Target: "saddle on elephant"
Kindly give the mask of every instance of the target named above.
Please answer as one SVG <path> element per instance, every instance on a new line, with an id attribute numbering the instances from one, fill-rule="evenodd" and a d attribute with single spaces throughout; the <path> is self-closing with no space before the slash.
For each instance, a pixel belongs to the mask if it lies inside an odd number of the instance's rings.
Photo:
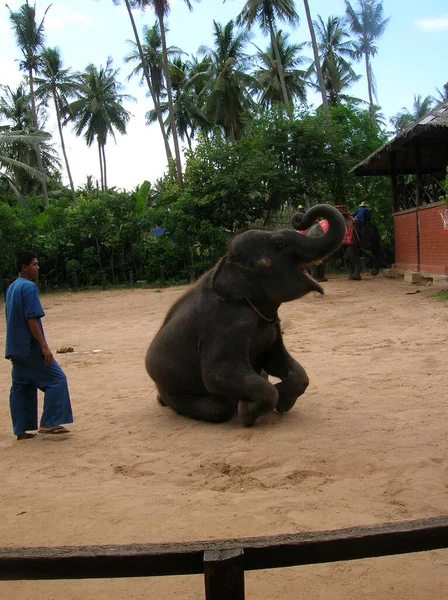
<path id="1" fill-rule="evenodd" d="M 354 232 L 354 221 L 352 217 L 351 216 L 349 217 L 345 217 L 346 219 L 346 230 L 343 242 L 344 245 L 350 245 L 354 243 L 354 238 L 353 240 Z"/>

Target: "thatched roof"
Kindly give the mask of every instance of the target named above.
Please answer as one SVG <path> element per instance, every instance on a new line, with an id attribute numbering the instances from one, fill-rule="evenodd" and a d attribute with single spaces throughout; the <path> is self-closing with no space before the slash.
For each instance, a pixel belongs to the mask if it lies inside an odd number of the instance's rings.
<path id="1" fill-rule="evenodd" d="M 396 154 L 396 174 L 416 174 L 416 145 L 419 144 L 419 149 L 422 174 L 445 172 L 448 165 L 448 101 L 440 103 L 423 117 L 411 125 L 403 132 L 397 135 L 352 169 L 351 173 L 358 175 L 390 175 L 392 170 L 391 155 Z"/>

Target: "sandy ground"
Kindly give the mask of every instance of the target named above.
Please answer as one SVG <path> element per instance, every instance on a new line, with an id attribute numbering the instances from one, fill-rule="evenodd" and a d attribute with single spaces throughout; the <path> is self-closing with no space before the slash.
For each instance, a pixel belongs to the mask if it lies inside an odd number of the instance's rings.
<path id="1" fill-rule="evenodd" d="M 162 542 L 264 535 L 330 529 L 448 514 L 447 412 L 448 406 L 446 359 L 448 305 L 433 300 L 434 288 L 412 286 L 401 281 L 366 276 L 360 283 L 336 277 L 325 284 L 326 296 L 314 294 L 280 307 L 286 347 L 304 366 L 312 380 L 309 389 L 288 415 L 267 414 L 251 429 L 244 429 L 237 420 L 220 425 L 194 422 L 156 404 L 155 388 L 144 369 L 144 353 L 168 308 L 187 288 L 143 289 L 43 295 L 46 335 L 53 350 L 72 345 L 76 352 L 57 356 L 68 376 L 75 418 L 71 435 L 17 442 L 11 432 L 8 402 L 11 369 L 7 361 L 0 362 L 0 484 L 0 547 Z M 249 600 L 344 599 L 432 600 L 446 598 L 448 586 L 448 550 L 352 562 L 246 573 L 246 596 Z M 203 599 L 203 576 L 145 579 L 36 582 L 0 582 L 0 598 L 38 600 L 133 600 L 150 598 Z M 4 317 L 0 318 L 0 339 L 4 338 Z"/>

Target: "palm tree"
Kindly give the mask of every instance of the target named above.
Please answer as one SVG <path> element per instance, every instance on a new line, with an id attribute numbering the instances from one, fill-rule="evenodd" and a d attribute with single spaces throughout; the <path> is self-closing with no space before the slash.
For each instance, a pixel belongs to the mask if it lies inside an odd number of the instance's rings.
<path id="1" fill-rule="evenodd" d="M 179 136 L 182 141 L 186 140 L 189 148 L 192 149 L 192 141 L 199 127 L 204 131 L 209 131 L 211 124 L 207 120 L 201 108 L 202 100 L 200 96 L 200 92 L 194 84 L 200 80 L 193 82 L 190 78 L 195 76 L 195 69 L 199 68 L 199 64 L 188 61 L 183 62 L 181 57 L 179 56 L 172 61 L 171 68 L 171 76 L 176 126 Z M 169 134 L 171 130 L 169 120 L 169 109 L 168 102 L 161 102 L 161 107 L 162 113 L 167 115 L 165 122 Z M 155 111 L 152 110 L 147 113 L 148 124 L 154 122 L 156 118 Z"/>
<path id="2" fill-rule="evenodd" d="M 374 109 L 374 98 L 376 98 L 376 90 L 375 81 L 371 64 L 371 58 L 377 54 L 378 49 L 375 43 L 384 32 L 391 17 L 383 18 L 384 13 L 382 4 L 382 0 L 358 0 L 358 5 L 357 10 L 353 8 L 348 0 L 344 0 L 346 8 L 346 14 L 351 31 L 357 37 L 356 48 L 356 56 L 360 59 L 364 56 L 367 76 L 370 113 L 373 121 Z"/>
<path id="3" fill-rule="evenodd" d="M 28 73 L 30 92 L 34 124 L 34 131 L 39 132 L 38 118 L 35 100 L 34 83 L 34 75 L 38 70 L 40 65 L 39 52 L 44 43 L 44 23 L 45 17 L 50 7 L 45 10 L 44 15 L 39 24 L 36 21 L 36 5 L 30 6 L 28 0 L 24 3 L 17 12 L 13 12 L 7 4 L 9 15 L 14 31 L 17 43 L 23 55 L 23 59 L 20 63 L 20 68 Z M 42 180 L 42 189 L 45 205 L 48 205 L 48 197 L 46 181 Z M 42 171 L 42 159 L 39 141 L 36 146 L 38 166 Z"/>
<path id="4" fill-rule="evenodd" d="M 281 62 L 283 66 L 284 80 L 288 96 L 293 101 L 297 99 L 301 102 L 306 102 L 306 89 L 308 84 L 307 77 L 307 71 L 296 68 L 308 60 L 300 54 L 306 44 L 305 42 L 300 44 L 289 44 L 289 35 L 279 30 L 276 34 L 277 47 L 281 58 Z M 256 47 L 258 51 L 256 58 L 258 65 L 254 72 L 255 77 L 259 83 L 260 91 L 259 103 L 264 107 L 270 107 L 275 103 L 279 103 L 283 101 L 282 89 L 277 66 L 276 52 L 271 43 L 265 52 Z"/>
<path id="5" fill-rule="evenodd" d="M 77 84 L 74 76 L 70 74 L 70 69 L 63 69 L 61 56 L 58 48 L 44 48 L 41 53 L 41 66 L 40 71 L 41 77 L 36 77 L 35 81 L 38 86 L 36 90 L 36 97 L 47 103 L 50 98 L 53 100 L 63 155 L 70 186 L 73 203 L 76 203 L 76 197 L 75 190 L 67 156 L 62 127 L 63 115 L 69 99 L 75 95 Z"/>
<path id="6" fill-rule="evenodd" d="M 319 57 L 325 86 L 328 97 L 329 105 L 336 106 L 343 100 L 355 100 L 352 98 L 342 93 L 361 78 L 354 71 L 348 59 L 353 58 L 355 54 L 352 42 L 348 40 L 349 36 L 343 26 L 342 20 L 339 17 L 329 16 L 326 24 L 318 14 L 318 21 L 314 23 L 314 27 L 317 34 L 318 42 Z M 315 71 L 315 64 L 313 68 Z"/>
<path id="7" fill-rule="evenodd" d="M 289 99 L 285 81 L 284 70 L 284 66 L 278 44 L 278 38 L 276 32 L 276 20 L 286 21 L 291 24 L 298 23 L 299 19 L 294 7 L 294 0 L 247 0 L 247 1 L 236 21 L 238 25 L 245 24 L 249 31 L 256 21 L 264 33 L 269 33 L 272 47 L 274 51 L 278 75 L 280 81 L 283 99 L 284 104 L 288 104 Z"/>
<path id="8" fill-rule="evenodd" d="M 444 102 L 448 100 L 448 82 L 444 84 L 442 89 L 441 91 L 438 87 L 437 90 L 439 94 L 439 98 L 437 99 L 436 97 L 435 101 L 438 102 Z"/>
<path id="9" fill-rule="evenodd" d="M 165 80 L 169 109 L 170 126 L 173 138 L 173 142 L 175 153 L 177 177 L 179 187 L 183 188 L 182 167 L 180 149 L 175 122 L 173 96 L 172 98 L 172 90 L 166 38 L 166 33 L 164 20 L 170 10 L 170 5 L 169 0 L 132 0 L 133 5 L 143 10 L 150 6 L 152 7 L 158 19 L 160 29 L 162 44 L 162 51 Z M 183 0 L 191 12 L 192 6 L 190 0 Z"/>
<path id="10" fill-rule="evenodd" d="M 5 119 L 11 123 L 7 128 L 11 131 L 21 131 L 31 133 L 34 124 L 29 95 L 26 91 L 22 83 L 14 90 L 9 87 L 1 84 L 0 89 L 3 95 L 0 95 L 0 118 Z"/>
<path id="11" fill-rule="evenodd" d="M 322 99 L 322 103 L 324 111 L 328 118 L 330 114 L 329 111 L 328 103 L 324 81 L 321 67 L 320 62 L 317 43 L 312 19 L 310 10 L 308 0 L 303 0 L 309 29 L 310 33 L 315 65 L 319 87 Z"/>
<path id="12" fill-rule="evenodd" d="M 126 125 L 130 118 L 130 114 L 122 105 L 122 101 L 133 98 L 129 95 L 120 93 L 122 87 L 117 80 L 118 70 L 112 69 L 112 60 L 109 56 L 106 66 L 97 68 L 92 64 L 88 65 L 85 71 L 78 76 L 78 88 L 76 92 L 77 99 L 68 105 L 69 120 L 73 120 L 75 124 L 74 130 L 78 137 L 85 131 L 84 135 L 87 145 L 91 146 L 95 138 L 98 146 L 101 180 L 101 187 L 103 191 L 107 191 L 107 175 L 105 151 L 105 147 L 109 134 L 115 139 L 115 129 L 122 134 L 126 134 Z"/>
<path id="13" fill-rule="evenodd" d="M 37 166 L 37 154 L 36 143 L 29 144 L 29 138 L 25 137 L 32 134 L 34 130 L 34 122 L 29 94 L 21 83 L 15 91 L 8 86 L 0 86 L 1 93 L 0 98 L 0 119 L 7 122 L 0 129 L 5 132 L 21 132 L 18 137 L 8 141 L 8 157 L 33 168 Z M 58 162 L 54 155 L 54 150 L 47 144 L 48 135 L 32 138 L 39 143 L 44 171 L 57 170 Z M 30 193 L 34 189 L 36 178 L 32 177 L 22 168 L 11 167 L 16 187 L 24 194 Z M 39 121 L 43 119 L 39 116 Z"/>
<path id="14" fill-rule="evenodd" d="M 156 94 L 152 84 L 148 65 L 145 60 L 145 52 L 141 42 L 132 12 L 132 8 L 141 4 L 143 4 L 138 0 L 125 0 L 125 3 L 130 21 L 133 29 L 135 41 L 140 61 L 140 65 L 150 94 L 153 100 Z M 166 155 L 168 161 L 172 160 L 172 155 L 166 131 L 163 122 L 163 118 L 158 105 L 155 104 L 154 106 L 164 142 Z M 120 0 L 113 0 L 113 4 L 117 5 L 121 4 Z"/>
<path id="15" fill-rule="evenodd" d="M 16 158 L 14 148 L 18 145 L 27 145 L 34 148 L 50 136 L 42 132 L 29 134 L 22 131 L 14 130 L 16 131 L 0 131 L 0 181 L 8 186 L 22 205 L 27 208 L 28 204 L 18 188 L 15 175 L 18 169 L 22 171 L 32 178 L 37 179 L 40 183 L 45 182 L 48 178 L 45 173 Z"/>
<path id="16" fill-rule="evenodd" d="M 384 129 L 387 127 L 387 123 L 386 118 L 380 106 L 378 105 L 374 105 L 373 121 L 377 128 L 380 129 Z"/>
<path id="17" fill-rule="evenodd" d="M 250 93 L 250 89 L 256 89 L 257 85 L 256 79 L 245 72 L 249 66 L 250 59 L 244 52 L 244 47 L 250 39 L 250 33 L 244 29 L 236 30 L 232 19 L 224 26 L 214 21 L 214 48 L 201 47 L 199 51 L 209 57 L 210 71 L 200 74 L 207 78 L 204 112 L 208 122 L 221 126 L 227 138 L 234 140 L 241 135 L 244 121 L 253 103 Z"/>
<path id="18" fill-rule="evenodd" d="M 143 33 L 144 43 L 141 45 L 145 67 L 149 75 L 151 86 L 150 92 L 154 105 L 154 109 L 150 112 L 153 117 L 149 122 L 154 122 L 160 118 L 162 119 L 162 134 L 168 139 L 169 129 L 163 119 L 164 110 L 161 106 L 161 98 L 164 88 L 164 82 L 162 46 L 159 23 L 157 21 L 152 27 L 144 26 Z M 136 43 L 129 41 L 132 47 L 132 51 L 124 58 L 125 63 L 133 62 L 137 62 L 137 66 L 133 70 L 127 79 L 129 79 L 134 76 L 139 76 L 142 83 L 144 76 L 144 66 Z M 181 55 L 183 51 L 176 47 L 170 47 L 167 49 L 169 57 Z M 171 150 L 167 159 L 172 159 Z"/>
<path id="19" fill-rule="evenodd" d="M 402 132 L 429 112 L 434 107 L 434 100 L 431 96 L 427 96 L 423 99 L 421 95 L 414 95 L 414 99 L 413 106 L 411 111 L 405 107 L 398 113 L 390 119 L 391 123 L 394 125 L 396 134 Z"/>

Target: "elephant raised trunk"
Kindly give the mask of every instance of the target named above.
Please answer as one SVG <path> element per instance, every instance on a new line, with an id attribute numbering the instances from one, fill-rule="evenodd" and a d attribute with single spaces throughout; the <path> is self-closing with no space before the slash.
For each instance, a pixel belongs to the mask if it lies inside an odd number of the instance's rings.
<path id="1" fill-rule="evenodd" d="M 318 237 L 300 236 L 299 243 L 301 247 L 301 254 L 304 262 L 310 262 L 318 260 L 322 260 L 334 253 L 341 245 L 344 239 L 346 226 L 344 218 L 338 210 L 332 206 L 327 204 L 319 204 L 308 210 L 306 214 L 300 213 L 295 213 L 292 218 L 292 225 L 297 230 L 305 230 L 312 226 L 318 218 L 323 218 L 327 220 L 329 224 L 328 231 Z"/>

